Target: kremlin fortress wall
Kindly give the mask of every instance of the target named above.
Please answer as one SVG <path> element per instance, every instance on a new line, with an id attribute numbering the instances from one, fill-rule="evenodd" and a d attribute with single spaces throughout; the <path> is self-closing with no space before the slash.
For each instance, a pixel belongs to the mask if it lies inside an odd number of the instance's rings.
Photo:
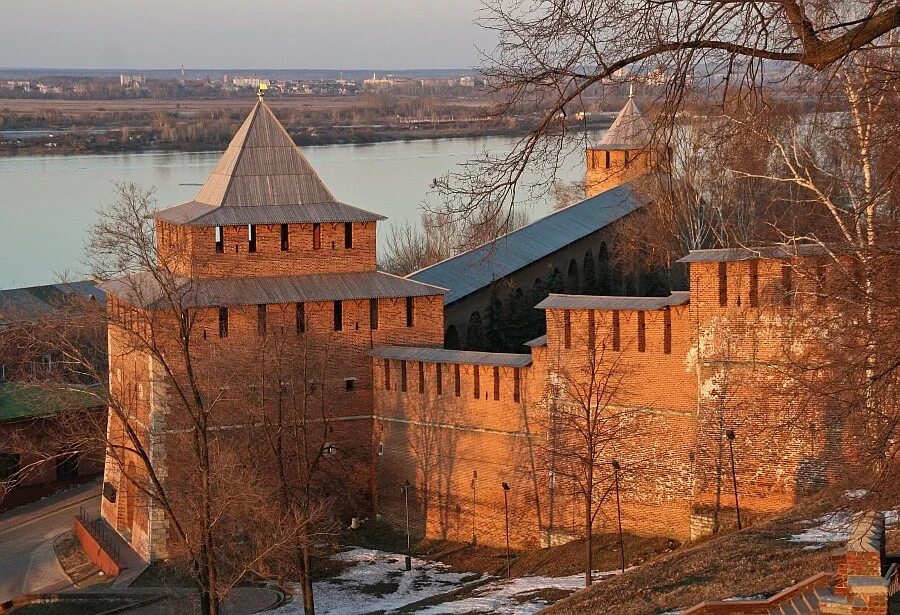
<path id="1" fill-rule="evenodd" d="M 323 427 L 315 432 L 341 487 L 349 515 L 403 520 L 403 487 L 409 482 L 413 525 L 426 536 L 502 546 L 506 530 L 504 496 L 508 505 L 510 540 L 515 547 L 538 547 L 574 539 L 583 532 L 584 498 L 579 496 L 584 446 L 578 428 L 585 415 L 600 426 L 594 452 L 598 531 L 613 529 L 616 512 L 612 486 L 618 474 L 624 529 L 687 540 L 711 531 L 716 520 L 726 525 L 734 511 L 726 433 L 733 429 L 736 478 L 744 514 L 782 510 L 827 481 L 831 423 L 822 410 L 796 407 L 791 391 L 778 385 L 786 350 L 797 345 L 796 313 L 808 296 L 801 280 L 791 277 L 792 266 L 814 256 L 809 249 L 785 248 L 695 251 L 683 259 L 690 269 L 690 290 L 665 297 L 622 297 L 552 294 L 536 306 L 546 317 L 547 334 L 529 343 L 529 353 L 515 354 L 444 349 L 444 295 L 448 289 L 376 271 L 376 226 L 381 216 L 336 201 L 263 101 L 257 104 L 195 200 L 154 214 L 159 260 L 173 280 L 170 288 L 148 271 L 108 283 L 110 389 L 125 412 L 110 412 L 109 440 L 124 443 L 127 429 L 137 435 L 164 486 L 183 493 L 190 489 L 188 421 L 179 395 L 187 375 L 142 344 L 150 332 L 173 355 L 177 333 L 186 329 L 202 389 L 215 399 L 210 415 L 222 464 L 265 466 L 263 445 L 277 415 L 302 398 L 301 410 Z M 170 556 L 179 549 L 166 515 L 146 493 L 151 487 L 140 458 L 111 446 L 104 478 L 102 516 L 147 559 Z M 612 149 L 611 165 L 649 159 L 623 153 L 641 148 L 620 126 L 618 142 L 588 153 L 589 161 Z M 605 168 L 594 160 L 588 179 Z M 172 294 L 177 294 L 181 313 L 172 310 Z M 640 118 L 632 100 L 627 115 Z"/>

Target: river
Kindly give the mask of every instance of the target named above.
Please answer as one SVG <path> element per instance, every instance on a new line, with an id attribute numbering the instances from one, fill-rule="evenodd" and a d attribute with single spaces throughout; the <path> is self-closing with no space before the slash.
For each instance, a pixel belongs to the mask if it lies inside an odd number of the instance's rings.
<path id="1" fill-rule="evenodd" d="M 152 152 L 136 154 L 0 157 L 0 289 L 57 282 L 61 279 L 76 279 L 87 275 L 83 261 L 85 238 L 99 208 L 113 199 L 115 182 L 132 182 L 144 187 L 154 187 L 160 208 L 192 200 L 218 159 L 221 153 Z M 422 203 L 428 198 L 432 180 L 484 151 L 502 152 L 511 148 L 514 140 L 507 137 L 485 137 L 309 147 L 303 149 L 338 200 L 387 216 L 388 220 L 378 226 L 381 249 L 392 224 L 418 220 Z M 583 175 L 583 157 L 573 154 L 558 175 L 563 181 L 578 181 Z M 550 211 L 549 195 L 530 207 L 532 219 Z"/>

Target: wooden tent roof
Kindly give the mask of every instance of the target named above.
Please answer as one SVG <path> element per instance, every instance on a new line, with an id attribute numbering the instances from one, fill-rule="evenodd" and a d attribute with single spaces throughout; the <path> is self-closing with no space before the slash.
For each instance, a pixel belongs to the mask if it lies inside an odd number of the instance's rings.
<path id="1" fill-rule="evenodd" d="M 606 150 L 642 150 L 648 147 L 651 141 L 652 130 L 642 113 L 634 101 L 633 96 L 629 96 L 627 103 L 622 109 L 595 149 Z"/>
<path id="2" fill-rule="evenodd" d="M 338 202 L 301 151 L 268 106 L 260 99 L 239 129 L 193 201 L 157 212 L 153 217 L 175 223 L 205 226 L 228 225 L 230 220 L 238 220 L 237 224 L 266 224 L 317 221 L 378 221 L 384 217 Z"/>

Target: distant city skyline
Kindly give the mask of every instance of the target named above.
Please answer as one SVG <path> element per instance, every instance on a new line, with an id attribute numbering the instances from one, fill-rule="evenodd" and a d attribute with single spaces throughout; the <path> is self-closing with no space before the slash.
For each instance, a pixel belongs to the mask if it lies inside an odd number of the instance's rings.
<path id="1" fill-rule="evenodd" d="M 257 0 L 251 3 L 234 0 L 155 0 L 143 3 L 94 0 L 88 3 L 71 0 L 33 0 L 4 10 L 5 34 L 0 40 L 0 66 L 5 68 L 110 69 L 165 69 L 170 68 L 221 69 L 248 67 L 279 69 L 345 69 L 402 70 L 432 68 L 469 68 L 479 65 L 478 50 L 488 51 L 493 45 L 492 35 L 475 24 L 479 0 Z"/>

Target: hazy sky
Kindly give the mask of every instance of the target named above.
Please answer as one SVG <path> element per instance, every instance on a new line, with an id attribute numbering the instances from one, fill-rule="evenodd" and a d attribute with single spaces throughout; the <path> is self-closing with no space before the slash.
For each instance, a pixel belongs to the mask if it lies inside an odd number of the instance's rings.
<path id="1" fill-rule="evenodd" d="M 476 47 L 487 49 L 492 38 L 473 23 L 479 0 L 27 0 L 23 2 L 0 0 L 0 22 L 4 23 L 0 44 L 0 67 L 107 68 L 168 68 L 183 65 L 187 68 L 465 68 L 478 64 Z"/>

